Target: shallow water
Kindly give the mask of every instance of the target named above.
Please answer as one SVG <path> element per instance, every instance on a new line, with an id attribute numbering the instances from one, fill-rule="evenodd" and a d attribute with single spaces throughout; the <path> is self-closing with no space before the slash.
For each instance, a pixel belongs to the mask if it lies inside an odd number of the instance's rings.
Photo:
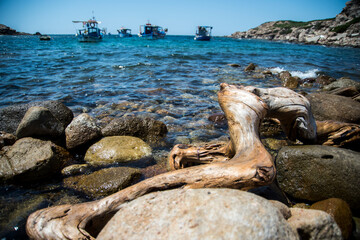
<path id="1" fill-rule="evenodd" d="M 192 36 L 169 36 L 160 40 L 145 40 L 137 37 L 122 39 L 115 36 L 106 36 L 101 43 L 80 43 L 71 35 L 54 35 L 52 41 L 40 41 L 37 36 L 0 36 L 0 108 L 14 104 L 48 100 L 60 100 L 77 114 L 86 112 L 100 120 L 109 117 L 118 117 L 128 114 L 133 114 L 153 117 L 166 123 L 169 130 L 164 148 L 157 149 L 154 157 L 163 159 L 172 145 L 178 143 L 190 143 L 222 138 L 226 136 L 225 130 L 216 127 L 206 119 L 213 113 L 221 112 L 216 96 L 220 83 L 225 82 L 233 84 L 253 85 L 261 87 L 281 86 L 281 82 L 274 77 L 258 78 L 242 71 L 251 61 L 264 69 L 269 69 L 274 73 L 286 70 L 302 78 L 308 78 L 323 74 L 337 78 L 348 77 L 360 82 L 360 49 L 303 45 L 255 40 L 238 40 L 215 36 L 210 42 L 195 42 Z M 28 205 L 32 209 L 61 203 L 63 196 L 67 198 L 66 202 L 74 202 L 87 200 L 81 196 L 74 197 L 73 193 L 66 191 L 56 181 L 43 187 L 32 187 L 4 186 L 0 187 L 0 203 L 8 205 L 8 209 L 0 211 L 0 217 L 7 219 L 7 214 L 15 212 L 24 207 L 23 200 L 31 196 L 33 200 Z M 318 86 L 300 87 L 297 91 L 313 92 Z M 16 234 L 18 222 L 14 219 L 14 236 L 24 236 L 24 232 Z M 237 68 L 227 65 L 232 63 L 242 65 Z"/>

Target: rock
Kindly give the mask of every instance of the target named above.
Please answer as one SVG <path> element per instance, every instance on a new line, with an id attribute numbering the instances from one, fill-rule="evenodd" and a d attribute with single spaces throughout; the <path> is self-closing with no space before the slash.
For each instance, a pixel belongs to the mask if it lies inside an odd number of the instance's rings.
<path id="1" fill-rule="evenodd" d="M 146 141 L 155 142 L 167 135 L 167 127 L 163 122 L 155 120 L 151 118 L 147 117 L 144 118 L 128 116 L 129 117 L 124 117 L 115 119 L 109 123 L 106 127 L 101 130 L 104 137 L 105 136 L 131 136 L 138 137 Z"/>
<path id="2" fill-rule="evenodd" d="M 360 103 L 349 98 L 341 96 L 321 93 L 313 93 L 306 96 L 310 102 L 312 111 L 315 119 L 320 121 L 329 120 L 339 121 L 340 122 L 355 123 L 360 124 Z"/>
<path id="3" fill-rule="evenodd" d="M 5 25 L 1 24 L 0 25 L 0 35 L 30 35 L 30 34 L 22 32 L 18 32 L 15 30 Z"/>
<path id="4" fill-rule="evenodd" d="M 353 220 L 355 227 L 354 225 L 353 238 L 356 239 L 360 239 L 360 218 L 354 217 L 353 216 Z"/>
<path id="5" fill-rule="evenodd" d="M 336 79 L 333 78 L 329 76 L 323 75 L 321 75 L 317 77 L 315 81 L 317 83 L 322 86 L 322 85 L 326 85 L 330 84 L 336 80 Z"/>
<path id="6" fill-rule="evenodd" d="M 124 204 L 105 226 L 99 234 L 97 239 L 143 239 L 145 235 L 147 240 L 156 239 L 274 239 L 298 239 L 296 234 L 292 230 L 278 209 L 266 200 L 248 192 L 230 189 L 178 189 L 151 193 Z"/>
<path id="7" fill-rule="evenodd" d="M 291 216 L 288 220 L 288 222 L 291 226 L 299 235 L 301 239 L 314 239 L 312 240 L 322 239 L 341 240 L 342 238 L 340 229 L 331 216 L 323 211 L 306 209 L 296 208 L 291 208 Z"/>
<path id="8" fill-rule="evenodd" d="M 246 72 L 250 72 L 255 70 L 256 69 L 256 65 L 254 63 L 250 63 L 244 70 Z"/>
<path id="9" fill-rule="evenodd" d="M 290 77 L 284 80 L 282 85 L 284 85 L 282 86 L 290 89 L 294 89 L 298 87 L 299 86 L 299 82 L 300 78 L 298 77 Z"/>
<path id="10" fill-rule="evenodd" d="M 355 87 L 357 91 L 360 91 L 360 83 L 349 78 L 345 78 L 343 77 L 330 84 L 323 87 L 323 90 L 326 91 L 330 91 L 335 89 L 342 88 Z"/>
<path id="11" fill-rule="evenodd" d="M 57 119 L 54 116 L 47 108 L 35 106 L 28 109 L 28 110 L 21 121 L 16 131 L 16 135 L 18 139 L 26 137 L 43 137 L 47 139 L 54 139 L 61 136 L 64 132 L 64 127 L 62 123 Z"/>
<path id="12" fill-rule="evenodd" d="M 118 191 L 127 187 L 135 180 L 141 175 L 140 170 L 132 168 L 124 167 L 113 167 L 111 168 L 105 168 L 87 175 L 87 174 L 69 177 L 64 179 L 64 186 L 84 193 L 89 196 L 93 198 L 97 198 L 107 196 Z"/>
<path id="13" fill-rule="evenodd" d="M 291 77 L 291 74 L 287 71 L 283 71 L 279 73 L 279 77 L 282 82 L 287 81 L 285 80 Z"/>
<path id="14" fill-rule="evenodd" d="M 277 208 L 282 214 L 285 219 L 289 219 L 291 216 L 291 212 L 289 208 L 283 203 L 279 201 L 273 200 L 268 201 L 273 204 L 273 206 Z"/>
<path id="15" fill-rule="evenodd" d="M 12 145 L 15 143 L 16 139 L 17 138 L 13 135 L 5 132 L 0 131 L 0 149 L 1 151 L 2 147 Z"/>
<path id="16" fill-rule="evenodd" d="M 151 147 L 142 140 L 138 138 L 129 136 L 113 136 L 111 137 L 106 137 L 91 146 L 87 151 L 84 160 L 88 163 L 92 165 L 104 165 L 108 164 L 130 162 L 139 160 L 151 157 L 152 151 Z"/>
<path id="17" fill-rule="evenodd" d="M 73 118 L 73 114 L 71 110 L 59 101 L 44 101 L 42 102 L 32 102 L 34 103 L 16 105 L 3 108 L 0 109 L 0 130 L 8 133 L 15 134 L 16 131 L 20 123 L 28 109 L 34 106 L 44 107 L 50 110 L 50 111 L 63 125 L 65 127 L 70 123 Z"/>
<path id="18" fill-rule="evenodd" d="M 241 65 L 232 63 L 233 64 L 226 64 L 229 66 L 237 68 L 237 67 L 241 67 Z"/>
<path id="19" fill-rule="evenodd" d="M 224 127 L 228 126 L 227 125 L 227 120 L 224 114 L 222 113 L 215 113 L 208 117 L 208 120 L 216 124 L 215 125 L 215 126 Z"/>
<path id="20" fill-rule="evenodd" d="M 335 89 L 328 92 L 330 94 L 338 95 L 346 97 L 354 97 L 358 95 L 359 95 L 359 90 L 358 92 L 355 86 L 351 86 L 353 87 L 344 87 Z"/>
<path id="21" fill-rule="evenodd" d="M 12 146 L 0 153 L 0 180 L 11 180 L 25 183 L 46 178 L 60 172 L 61 168 L 70 160 L 71 156 L 66 150 L 56 145 L 49 141 L 43 141 L 38 139 L 28 138 L 23 138 L 19 140 Z"/>
<path id="22" fill-rule="evenodd" d="M 327 146 L 321 146 L 315 145 L 313 146 L 292 146 L 284 147 L 280 150 L 276 159 L 277 173 L 277 180 L 280 188 L 286 193 L 295 198 L 311 201 L 318 201 L 330 198 L 340 198 L 344 200 L 350 205 L 353 210 L 360 211 L 360 193 L 360 181 L 358 174 L 360 171 L 360 153 L 350 150 Z"/>
<path id="23" fill-rule="evenodd" d="M 88 114 L 84 113 L 78 116 L 72 120 L 72 121 L 67 127 L 65 130 L 66 140 L 66 147 L 69 149 L 73 149 L 80 146 L 85 144 L 93 140 L 100 138 L 102 134 L 101 133 L 101 129 L 97 125 L 94 119 L 89 116 Z"/>
<path id="24" fill-rule="evenodd" d="M 61 170 L 61 174 L 64 176 L 70 176 L 82 174 L 87 174 L 91 173 L 92 168 L 93 167 L 88 164 L 75 164 L 68 166 Z"/>
<path id="25" fill-rule="evenodd" d="M 326 212 L 332 216 L 339 227 L 341 229 L 342 235 L 344 239 L 348 239 L 349 238 L 352 231 L 352 214 L 349 206 L 344 200 L 337 198 L 332 198 L 314 203 L 311 207 L 311 209 L 320 210 Z"/>

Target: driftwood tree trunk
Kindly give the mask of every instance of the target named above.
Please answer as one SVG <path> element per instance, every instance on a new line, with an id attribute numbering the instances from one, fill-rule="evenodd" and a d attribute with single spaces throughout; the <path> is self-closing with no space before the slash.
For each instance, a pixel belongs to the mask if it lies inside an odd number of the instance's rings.
<path id="1" fill-rule="evenodd" d="M 270 95 L 268 102 L 260 98 L 258 94 L 254 94 L 255 89 L 239 88 L 231 85 L 221 84 L 221 89 L 218 94 L 219 102 L 229 123 L 230 143 L 224 146 L 216 145 L 210 145 L 200 148 L 196 148 L 184 145 L 176 145 L 170 154 L 169 160 L 173 167 L 181 169 L 158 175 L 127 188 L 100 200 L 91 202 L 73 205 L 63 205 L 40 210 L 30 215 L 27 222 L 27 234 L 34 239 L 93 239 L 99 231 L 96 227 L 101 228 L 105 224 L 106 220 L 120 208 L 122 203 L 130 201 L 145 194 L 155 191 L 177 188 L 200 188 L 204 187 L 213 188 L 236 188 L 245 190 L 259 186 L 270 184 L 275 177 L 275 168 L 271 157 L 262 144 L 259 137 L 259 128 L 261 120 L 270 112 L 277 113 L 276 109 L 267 108 L 269 103 L 273 103 Z M 277 109 L 282 109 L 280 119 L 292 134 L 300 132 L 295 127 L 304 127 L 300 124 L 287 124 L 286 111 L 286 104 L 282 104 L 279 97 Z M 309 113 L 307 107 L 300 107 L 303 102 L 299 103 L 297 108 L 306 109 L 305 113 L 296 111 L 290 111 L 288 119 L 297 120 L 300 115 L 304 120 L 313 118 L 305 116 Z M 212 163 L 184 168 L 189 162 L 200 163 Z M 313 123 L 306 122 L 304 126 L 313 126 Z M 312 135 L 305 132 L 304 136 Z M 291 91 L 296 96 L 298 95 Z"/>

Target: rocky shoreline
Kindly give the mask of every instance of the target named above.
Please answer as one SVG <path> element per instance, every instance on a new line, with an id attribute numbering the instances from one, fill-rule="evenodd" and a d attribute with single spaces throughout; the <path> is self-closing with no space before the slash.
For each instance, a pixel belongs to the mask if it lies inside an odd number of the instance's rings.
<path id="1" fill-rule="evenodd" d="M 32 35 L 27 33 L 22 32 L 18 32 L 15 30 L 5 25 L 1 24 L 0 25 L 0 35 Z"/>
<path id="2" fill-rule="evenodd" d="M 292 76 L 289 72 L 282 72 L 275 76 L 281 80 L 283 86 L 294 89 L 300 85 L 313 84 L 321 87 L 322 92 L 306 95 L 318 124 L 318 139 L 315 145 L 307 145 L 298 141 L 290 141 L 285 137 L 278 122 L 273 119 L 266 119 L 262 124 L 261 130 L 262 142 L 274 157 L 277 168 L 277 180 L 269 186 L 253 189 L 247 193 L 239 190 L 212 189 L 196 190 L 174 190 L 150 194 L 125 204 L 121 211 L 113 218 L 100 234 L 103 238 L 111 238 L 113 234 L 123 234 L 127 231 L 126 239 L 135 239 L 145 233 L 128 230 L 129 225 L 120 225 L 124 220 L 137 226 L 142 226 L 147 220 L 140 215 L 152 216 L 153 225 L 147 225 L 150 230 L 147 234 L 160 231 L 162 235 L 153 235 L 165 239 L 170 236 L 198 236 L 199 232 L 203 232 L 202 238 L 217 236 L 245 236 L 249 239 L 259 239 L 260 235 L 273 239 L 297 239 L 312 236 L 308 239 L 353 239 L 359 236 L 359 221 L 360 183 L 357 174 L 360 170 L 359 154 L 360 130 L 360 83 L 347 78 L 336 79 L 326 76 L 302 80 Z M 0 237 L 9 237 L 24 236 L 25 221 L 30 213 L 47 206 L 63 204 L 72 204 L 104 197 L 127 187 L 142 179 L 154 176 L 170 170 L 167 164 L 167 150 L 159 154 L 155 152 L 158 146 L 162 146 L 162 139 L 167 135 L 167 125 L 154 119 L 134 116 L 108 119 L 108 121 L 100 121 L 84 113 L 75 116 L 69 108 L 57 101 L 46 101 L 0 108 L 0 167 L 1 187 L 10 189 L 18 187 L 41 192 L 28 199 L 21 199 L 22 205 L 14 206 L 11 199 L 4 197 L 0 202 L 2 209 Z M 51 183 L 55 179 L 61 182 L 64 188 L 85 197 L 76 197 L 67 195 L 60 197 L 55 194 L 57 188 L 47 186 L 44 190 L 39 190 L 38 185 Z M 169 221 L 176 222 L 184 222 L 186 231 L 179 229 L 173 232 L 159 230 L 168 228 L 160 224 Z M 251 64 L 244 70 L 249 74 L 265 77 L 273 73 L 257 68 L 255 64 Z M 319 132 L 321 121 L 337 121 L 331 132 Z M 208 119 L 216 126 L 227 124 L 222 114 L 216 114 Z M 220 225 L 207 224 L 212 210 L 220 221 Z M 170 203 L 177 200 L 178 211 L 171 211 Z M 226 218 L 233 210 L 238 213 L 232 221 Z M 241 227 L 234 223 L 246 221 L 248 227 Z M 140 209 L 139 213 L 133 214 L 133 208 Z M 218 233 L 215 229 L 228 229 Z M 121 215 L 121 221 L 116 220 L 117 215 Z M 200 215 L 207 211 L 210 215 Z M 240 67 L 233 63 L 231 67 Z M 157 207 L 161 205 L 169 208 Z M 191 215 L 184 215 L 184 211 Z M 14 231 L 15 225 L 19 229 Z"/>
<path id="3" fill-rule="evenodd" d="M 231 38 L 244 39 L 262 39 L 276 41 L 282 41 L 307 44 L 314 44 L 334 46 L 360 47 L 360 0 L 352 0 L 346 3 L 346 7 L 335 18 L 331 19 L 317 20 L 306 22 L 299 22 L 286 20 L 282 21 L 274 21 L 268 22 L 244 32 L 236 32 L 230 35 Z"/>

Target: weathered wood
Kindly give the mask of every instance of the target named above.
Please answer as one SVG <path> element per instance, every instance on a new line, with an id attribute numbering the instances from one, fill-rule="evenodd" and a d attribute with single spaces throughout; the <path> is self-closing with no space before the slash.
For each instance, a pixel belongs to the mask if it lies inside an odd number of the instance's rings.
<path id="1" fill-rule="evenodd" d="M 34 239 L 93 239 L 109 217 L 121 208 L 121 204 L 148 193 L 155 191 L 177 188 L 200 188 L 204 187 L 211 188 L 234 188 L 246 190 L 271 183 L 275 177 L 275 168 L 271 157 L 262 144 L 259 137 L 259 128 L 261 120 L 268 114 L 268 104 L 257 95 L 252 93 L 254 89 L 241 88 L 223 83 L 218 94 L 219 102 L 229 123 L 230 143 L 226 145 L 210 145 L 200 148 L 178 145 L 171 151 L 169 158 L 173 168 L 183 168 L 178 170 L 165 173 L 143 181 L 100 200 L 91 202 L 73 205 L 63 205 L 40 210 L 30 215 L 27 222 L 27 234 Z M 270 109 L 276 116 L 276 112 L 281 113 L 280 119 L 285 125 L 293 136 L 300 132 L 302 136 L 309 137 L 312 133 L 302 133 L 295 128 L 304 127 L 300 124 L 287 124 L 285 110 L 289 109 L 288 118 L 296 121 L 301 116 L 304 121 L 312 119 L 298 109 L 308 110 L 299 106 L 287 108 L 280 104 L 281 110 Z M 184 168 L 192 163 L 212 163 Z M 268 103 L 273 104 L 270 93 Z M 303 128 L 303 131 L 311 131 L 311 128 Z M 305 121 L 305 126 L 312 125 Z"/>
<path id="2" fill-rule="evenodd" d="M 358 151 L 360 142 L 360 125 L 349 123 L 338 122 L 329 120 L 327 121 L 316 121 L 317 127 L 317 144 L 319 144 L 337 147 L 353 148 Z"/>

